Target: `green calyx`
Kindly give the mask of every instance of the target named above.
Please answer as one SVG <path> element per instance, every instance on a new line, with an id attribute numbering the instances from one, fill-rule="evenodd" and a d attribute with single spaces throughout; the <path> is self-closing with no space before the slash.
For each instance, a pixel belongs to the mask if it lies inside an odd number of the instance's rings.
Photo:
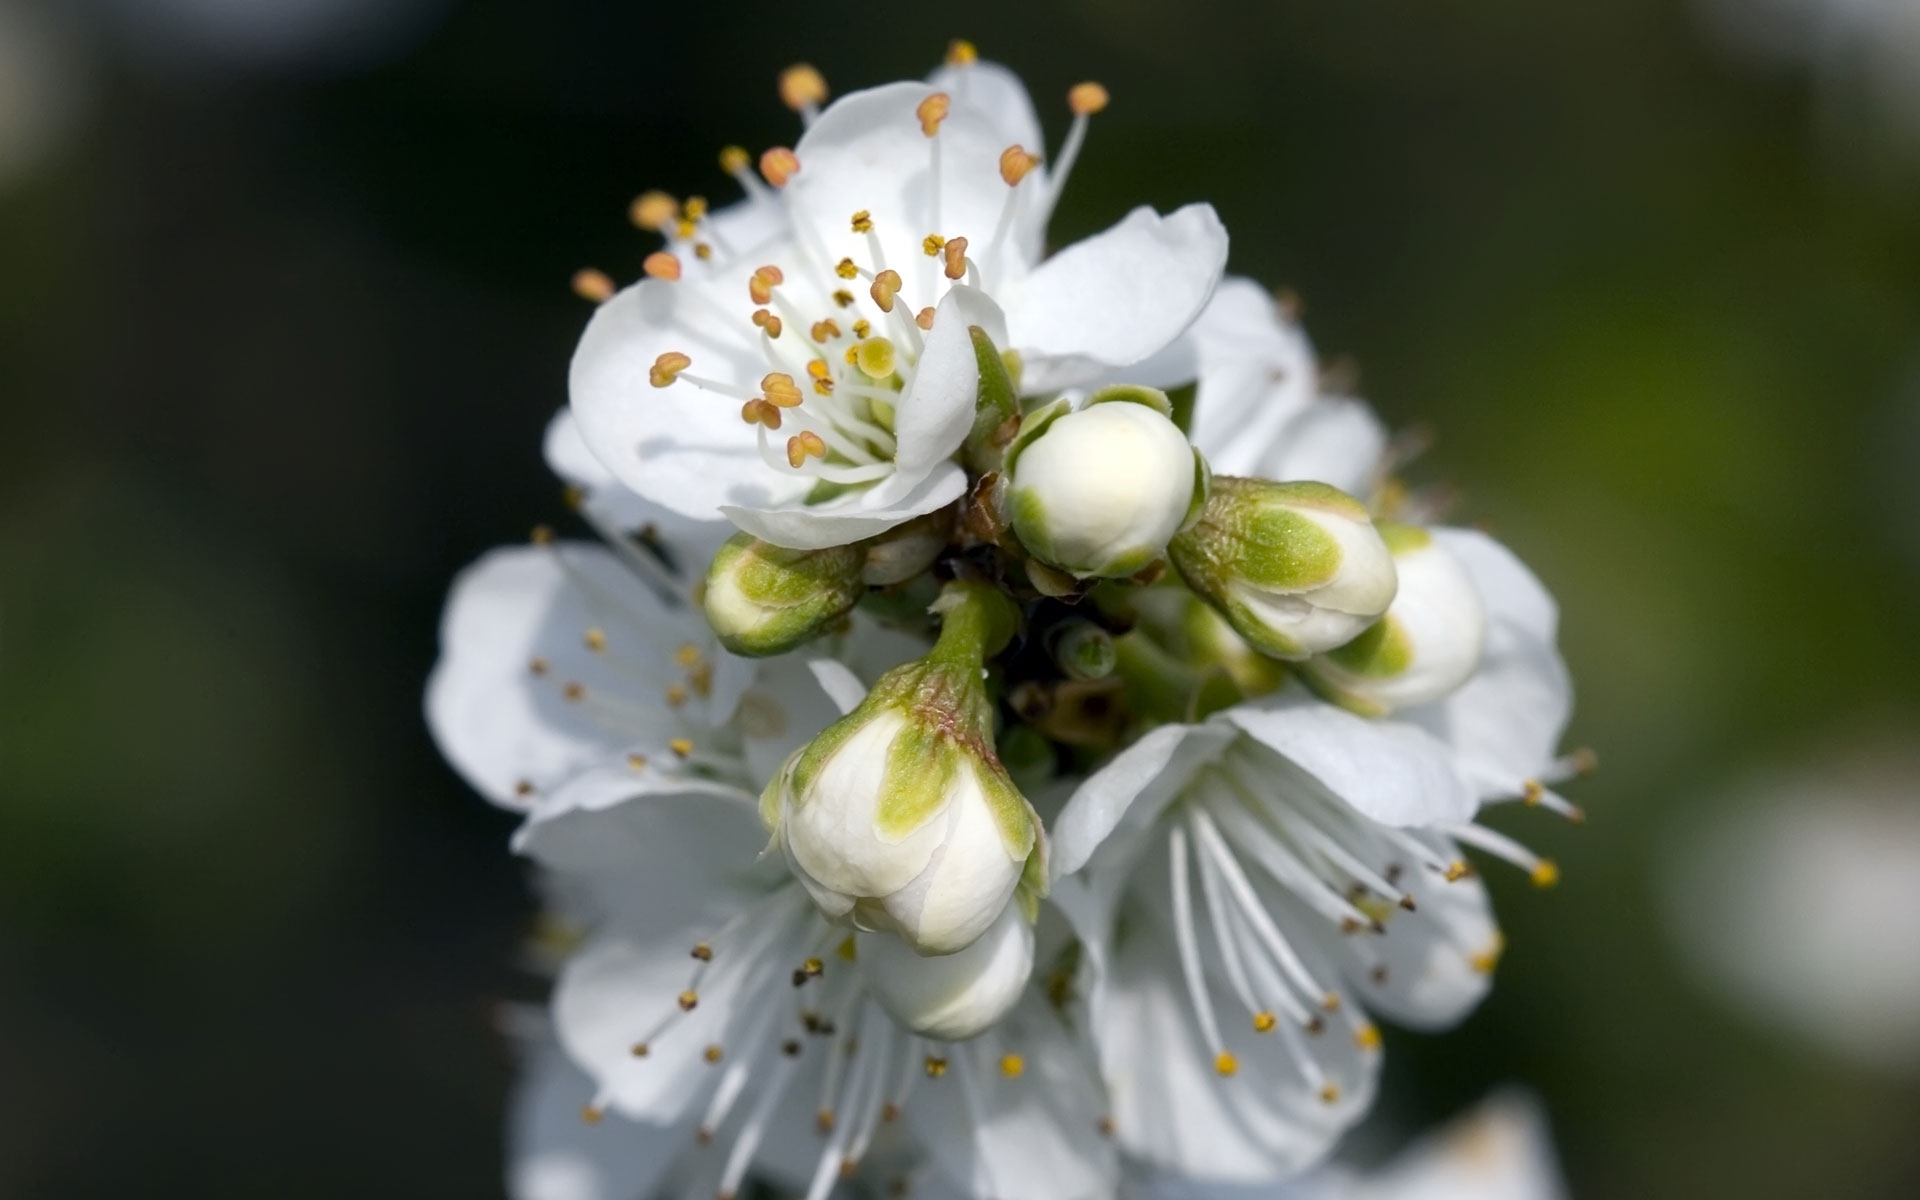
<path id="1" fill-rule="evenodd" d="M 975 417 L 972 429 L 964 443 L 962 455 L 967 466 L 978 476 L 1000 469 L 1003 454 L 1019 426 L 1021 417 L 1017 381 L 1005 357 L 982 328 L 972 325 L 969 332 L 975 354 L 978 376 Z"/>
<path id="2" fill-rule="evenodd" d="M 788 550 L 739 532 L 722 545 L 710 565 L 701 598 L 706 615 L 722 644 L 735 653 L 759 657 L 783 654 L 817 635 L 852 608 L 864 591 L 860 576 L 866 553 L 856 545 L 813 550 Z"/>

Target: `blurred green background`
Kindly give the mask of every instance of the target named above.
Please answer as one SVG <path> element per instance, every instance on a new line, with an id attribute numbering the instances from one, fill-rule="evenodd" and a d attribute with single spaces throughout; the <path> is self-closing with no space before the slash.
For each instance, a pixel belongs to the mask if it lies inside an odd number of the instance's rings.
<path id="1" fill-rule="evenodd" d="M 1557 892 L 1493 874 L 1510 947 L 1493 999 L 1457 1034 L 1390 1036 L 1387 1125 L 1413 1130 L 1514 1079 L 1542 1093 L 1577 1197 L 1920 1196 L 1920 1089 L 1900 1069 L 1858 1070 L 1727 1010 L 1690 975 L 1663 923 L 1657 881 L 1676 820 L 1769 763 L 1813 764 L 1860 731 L 1910 746 L 1920 734 L 1920 174 L 1893 121 L 1877 125 L 1833 77 L 1730 53 L 1700 8 L 1676 2 L 1087 0 L 934 6 L 656 5 L 603 0 L 0 0 L 0 1089 L 0 1196 L 497 1195 L 501 1109 L 513 1066 L 493 1026 L 496 1002 L 539 994 L 515 962 L 531 909 L 508 829 L 437 760 L 418 712 L 444 587 L 462 563 L 564 511 L 538 453 L 585 310 L 566 282 L 584 264 L 632 278 L 650 245 L 622 215 L 643 187 L 730 197 L 715 150 L 792 140 L 773 77 L 804 58 L 841 91 L 929 70 L 954 35 L 1025 74 L 1057 145 L 1068 85 L 1095 77 L 1113 89 L 1053 230 L 1060 243 L 1105 226 L 1134 204 L 1212 200 L 1233 232 L 1232 270 L 1298 290 L 1322 355 L 1358 364 L 1362 390 L 1394 424 L 1431 423 L 1439 441 L 1415 474 L 1462 488 L 1462 517 L 1489 522 L 1556 590 L 1580 700 L 1570 744 L 1597 747 L 1603 770 L 1569 789 L 1593 816 L 1582 830 L 1521 809 L 1493 819 L 1563 864 Z M 1914 937 L 1919 912 L 1880 912 L 1890 944 Z"/>

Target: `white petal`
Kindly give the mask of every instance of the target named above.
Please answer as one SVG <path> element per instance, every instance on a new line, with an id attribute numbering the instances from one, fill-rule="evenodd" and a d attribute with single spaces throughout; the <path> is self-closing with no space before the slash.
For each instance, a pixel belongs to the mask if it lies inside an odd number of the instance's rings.
<path id="1" fill-rule="evenodd" d="M 1010 338 L 1024 358 L 1023 392 L 1034 394 L 1085 384 L 1113 368 L 1145 360 L 1177 338 L 1201 312 L 1224 268 L 1228 235 L 1211 206 L 1190 204 L 1165 218 L 1144 207 L 1134 210 L 1112 228 L 1068 247 L 1039 266 L 1005 301 Z"/>
<path id="2" fill-rule="evenodd" d="M 596 309 L 573 357 L 569 382 L 571 405 L 588 448 L 617 480 L 648 500 L 696 520 L 714 519 L 722 505 L 778 503 L 804 494 L 812 480 L 771 471 L 759 455 L 754 429 L 740 419 L 740 400 L 704 391 L 683 379 L 661 389 L 650 386 L 649 373 L 660 354 L 677 351 L 692 357 L 691 374 L 751 389 L 768 369 L 754 339 L 746 290 L 738 281 L 684 279 L 674 282 L 650 278 L 624 290 Z M 738 316 L 729 324 L 709 309 Z"/>
<path id="3" fill-rule="evenodd" d="M 1225 475 L 1257 475 L 1260 459 L 1279 439 L 1281 431 L 1311 404 L 1317 387 L 1317 366 L 1312 348 L 1299 327 L 1284 320 L 1268 292 L 1250 279 L 1224 278 L 1185 339 L 1197 349 L 1199 373 L 1194 408 L 1192 438 L 1217 473 Z M 1281 481 L 1313 476 L 1272 475 Z"/>
<path id="4" fill-rule="evenodd" d="M 1422 1139 L 1349 1194 L 1351 1200 L 1565 1200 L 1567 1192 L 1557 1165 L 1544 1113 L 1536 1100 L 1520 1092 L 1505 1092 L 1483 1102 L 1470 1113 Z"/>
<path id="5" fill-rule="evenodd" d="M 1266 699 L 1232 708 L 1219 716 L 1278 753 L 1285 762 L 1275 766 L 1274 787 L 1319 786 L 1370 819 L 1397 826 L 1422 826 L 1470 819 L 1477 808 L 1477 798 L 1455 768 L 1453 757 L 1446 746 L 1423 730 L 1396 722 L 1366 720 L 1291 688 Z"/>
<path id="6" fill-rule="evenodd" d="M 1282 480 L 1310 480 L 1323 482 L 1362 497 L 1372 492 L 1388 443 L 1387 429 L 1368 405 L 1356 399 L 1318 396 L 1284 426 L 1251 474 Z"/>
<path id="7" fill-rule="evenodd" d="M 702 573 L 715 550 L 734 530 L 724 519 L 695 520 L 646 499 L 620 482 L 588 448 L 570 408 L 557 410 L 546 431 L 543 449 L 548 468 L 568 484 L 581 490 L 583 504 L 607 524 L 624 531 L 651 528 L 666 547 L 680 573 L 692 579 Z"/>
<path id="8" fill-rule="evenodd" d="M 442 752 L 471 785 L 497 803 L 518 808 L 528 803 L 523 784 L 537 791 L 556 784 L 571 773 L 641 743 L 663 748 L 676 727 L 662 694 L 678 674 L 668 655 L 680 641 L 705 638 L 693 615 L 666 610 L 657 597 L 608 552 L 598 546 L 566 543 L 497 549 L 463 572 L 453 585 L 441 626 L 441 655 L 426 689 L 426 719 Z M 616 729 L 596 720 L 586 704 L 568 701 L 563 690 L 568 683 L 582 683 L 590 697 L 603 691 L 620 698 L 626 723 Z M 589 629 L 599 629 L 608 640 L 608 655 L 592 654 L 584 640 Z M 647 695 L 646 679 L 657 679 L 660 691 Z"/>
<path id="9" fill-rule="evenodd" d="M 958 499 L 966 490 L 966 474 L 956 463 L 940 461 L 923 479 L 915 480 L 898 472 L 872 488 L 846 494 L 827 503 L 808 505 L 795 501 L 776 507 L 723 505 L 721 512 L 739 528 L 770 543 L 796 549 L 818 549 L 849 544 L 876 535 L 917 516 L 932 512 Z"/>
<path id="10" fill-rule="evenodd" d="M 834 660 L 815 659 L 807 664 L 822 689 L 843 714 L 850 712 L 866 698 L 868 688 L 851 669 Z"/>
<path id="11" fill-rule="evenodd" d="M 921 1035 L 943 1040 L 963 1040 L 978 1035 L 1008 1014 L 1025 990 L 1034 962 L 1034 931 L 1014 905 L 1006 905 L 988 932 L 957 953 L 924 957 L 892 933 L 863 933 L 858 936 L 858 957 L 876 1000 L 900 1024 Z"/>
<path id="12" fill-rule="evenodd" d="M 1461 768 L 1482 797 L 1514 796 L 1552 763 L 1572 707 L 1571 682 L 1554 642 L 1558 614 L 1551 596 L 1519 560 L 1497 542 L 1473 530 L 1436 529 L 1433 536 L 1464 564 L 1486 602 L 1488 625 L 1480 669 L 1465 685 L 1444 700 L 1397 713 L 1395 719 L 1427 730 L 1454 748 Z"/>
<path id="13" fill-rule="evenodd" d="M 1231 738 L 1213 726 L 1163 725 L 1144 735 L 1080 785 L 1052 825 L 1050 863 L 1055 881 L 1082 870 L 1123 824 L 1137 834 L 1150 826 L 1199 764 L 1212 758 Z"/>
<path id="14" fill-rule="evenodd" d="M 956 284 L 938 306 L 933 326 L 911 382 L 898 403 L 896 471 L 910 479 L 923 475 L 959 450 L 974 422 L 979 384 L 978 361 L 969 330 L 979 326 L 1000 349 L 1008 348 L 1004 317 L 991 299 L 974 288 Z"/>
<path id="15" fill-rule="evenodd" d="M 964 66 L 942 66 L 930 74 L 927 81 L 931 88 L 945 92 L 951 97 L 954 109 L 977 113 L 1002 146 L 1018 145 L 1037 156 L 1044 157 L 1044 135 L 1030 98 L 1020 78 L 1005 66 L 989 61 L 978 61 Z"/>
<path id="16" fill-rule="evenodd" d="M 567 1059 L 548 1029 L 542 1029 L 522 1050 L 521 1074 L 514 1091 L 507 1135 L 507 1192 L 511 1200 L 625 1200 L 650 1193 L 686 1144 L 685 1130 L 672 1125 L 636 1123 L 611 1115 L 599 1124 L 588 1124 L 581 1115 L 595 1095 L 595 1082 Z"/>

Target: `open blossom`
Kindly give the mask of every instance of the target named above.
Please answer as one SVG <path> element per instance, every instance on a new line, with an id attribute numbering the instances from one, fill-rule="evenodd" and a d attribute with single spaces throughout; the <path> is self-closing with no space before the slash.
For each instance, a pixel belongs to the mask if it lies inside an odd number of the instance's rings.
<path id="1" fill-rule="evenodd" d="M 756 178 L 741 151 L 725 160 L 749 198 L 727 211 L 660 198 L 650 221 L 670 234 L 670 248 L 648 259 L 648 277 L 602 304 L 582 339 L 572 367 L 571 402 L 586 443 L 613 474 L 640 496 L 696 519 L 724 514 L 745 531 L 778 545 L 807 550 L 856 541 L 953 502 L 968 484 L 955 455 L 973 428 L 982 378 L 974 331 L 1018 364 L 1019 387 L 1031 394 L 1093 383 L 1170 345 L 1203 308 L 1224 263 L 1227 237 L 1210 208 L 1197 204 L 1165 217 L 1140 208 L 1106 231 L 1042 259 L 1045 225 L 1104 93 L 1092 86 L 1074 90 L 1075 125 L 1054 167 L 1044 162 L 1039 127 L 1023 89 L 1001 67 L 975 62 L 945 68 L 928 83 L 896 83 L 849 95 L 820 111 L 794 149 L 768 151 Z"/>

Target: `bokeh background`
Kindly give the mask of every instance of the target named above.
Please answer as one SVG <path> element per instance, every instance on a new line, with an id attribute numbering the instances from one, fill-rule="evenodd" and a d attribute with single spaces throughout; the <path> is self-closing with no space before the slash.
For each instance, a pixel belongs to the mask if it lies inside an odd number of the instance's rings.
<path id="1" fill-rule="evenodd" d="M 660 5 L 622 0 L 0 0 L 0 1164 L 0 1197 L 498 1195 L 501 1109 L 513 1073 L 495 1008 L 539 989 L 517 966 L 531 904 L 499 816 L 437 761 L 418 711 L 444 586 L 462 563 L 565 512 L 537 451 L 587 308 L 566 287 L 581 265 L 632 278 L 650 244 L 622 215 L 643 187 L 731 197 L 714 152 L 791 140 L 774 74 L 805 58 L 841 90 L 926 71 L 956 35 L 1024 73 L 1057 140 L 1069 84 L 1098 77 L 1114 91 L 1053 228 L 1061 242 L 1105 226 L 1133 204 L 1212 200 L 1233 232 L 1232 268 L 1303 295 L 1310 332 L 1393 423 L 1437 431 L 1418 478 L 1449 482 L 1557 591 L 1580 700 L 1571 742 L 1597 748 L 1603 769 L 1570 789 L 1593 816 L 1581 830 L 1519 808 L 1494 820 L 1563 864 L 1556 892 L 1492 873 L 1511 946 L 1492 1000 L 1453 1036 L 1394 1035 L 1377 1146 L 1518 1080 L 1544 1097 L 1576 1197 L 1898 1197 L 1920 1195 L 1920 967 L 1920 851 L 1878 857 L 1920 805 L 1920 4 L 1807 0 L 1007 2 L 937 5 Z M 1809 816 L 1866 808 L 1891 832 L 1839 841 L 1828 872 L 1706 867 L 1719 818 L 1758 807 L 1790 777 Z M 1752 944 L 1744 969 L 1715 969 L 1718 950 Z"/>

